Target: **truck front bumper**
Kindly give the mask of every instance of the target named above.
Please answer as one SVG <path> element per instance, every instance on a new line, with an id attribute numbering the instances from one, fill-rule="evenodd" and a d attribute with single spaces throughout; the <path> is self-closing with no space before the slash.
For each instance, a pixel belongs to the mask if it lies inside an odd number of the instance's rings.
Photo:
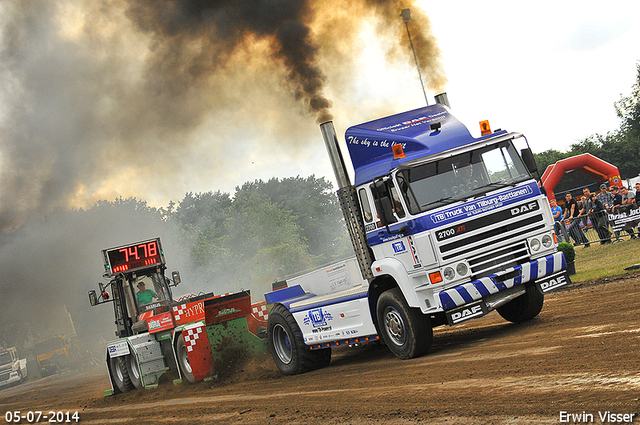
<path id="1" fill-rule="evenodd" d="M 530 262 L 510 268 L 504 271 L 439 292 L 439 297 L 442 308 L 446 311 L 465 305 L 513 287 L 534 281 L 542 283 L 541 288 L 544 292 L 554 289 L 569 283 L 569 279 L 561 278 L 551 284 L 546 281 L 557 275 L 562 275 L 566 268 L 566 263 L 562 251 Z"/>

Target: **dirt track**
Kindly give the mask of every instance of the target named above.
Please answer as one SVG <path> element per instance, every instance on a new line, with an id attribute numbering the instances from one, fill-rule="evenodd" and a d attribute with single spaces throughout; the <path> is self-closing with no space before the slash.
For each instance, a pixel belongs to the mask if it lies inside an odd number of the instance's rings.
<path id="1" fill-rule="evenodd" d="M 291 377 L 281 376 L 270 360 L 249 365 L 234 375 L 214 381 L 175 387 L 168 381 L 154 389 L 139 391 L 113 397 L 102 397 L 102 391 L 110 387 L 104 369 L 82 374 L 69 373 L 30 382 L 0 391 L 3 419 L 6 410 L 35 411 L 78 411 L 83 424 L 152 423 L 193 424 L 198 423 L 287 424 L 323 423 L 327 424 L 412 423 L 441 424 L 507 424 L 622 423 L 603 420 L 598 416 L 608 411 L 617 415 L 609 418 L 625 420 L 622 414 L 634 414 L 633 423 L 640 423 L 640 273 L 633 276 L 575 285 L 571 289 L 547 295 L 542 313 L 530 323 L 515 325 L 506 322 L 496 313 L 454 328 L 440 327 L 435 330 L 432 351 L 424 357 L 407 361 L 397 360 L 384 346 L 372 345 L 334 350 L 331 366 L 315 372 Z M 584 420 L 570 421 L 570 414 L 587 414 Z"/>

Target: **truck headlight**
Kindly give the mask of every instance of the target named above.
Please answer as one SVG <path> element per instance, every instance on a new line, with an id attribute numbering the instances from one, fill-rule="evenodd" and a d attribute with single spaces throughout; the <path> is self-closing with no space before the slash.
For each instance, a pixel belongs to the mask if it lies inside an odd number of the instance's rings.
<path id="1" fill-rule="evenodd" d="M 553 244 L 553 240 L 550 235 L 544 235 L 542 239 L 542 245 L 546 248 L 550 248 Z"/>
<path id="2" fill-rule="evenodd" d="M 451 267 L 446 267 L 443 272 L 444 276 L 446 280 L 453 280 L 455 277 L 455 272 L 453 268 Z"/>
<path id="3" fill-rule="evenodd" d="M 536 238 L 532 238 L 530 241 L 530 247 L 532 251 L 536 252 L 540 250 L 541 246 L 541 245 L 540 241 Z"/>
<path id="4" fill-rule="evenodd" d="M 464 276 L 467 274 L 468 270 L 468 268 L 466 264 L 464 263 L 458 263 L 456 267 L 456 271 L 459 276 Z"/>

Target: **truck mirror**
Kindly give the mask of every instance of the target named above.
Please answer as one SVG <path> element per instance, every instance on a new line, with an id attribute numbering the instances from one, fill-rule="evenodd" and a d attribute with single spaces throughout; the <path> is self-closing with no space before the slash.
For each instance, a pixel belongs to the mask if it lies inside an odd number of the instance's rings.
<path id="1" fill-rule="evenodd" d="M 181 281 L 180 273 L 177 271 L 173 271 L 172 274 L 172 279 L 176 287 Z"/>
<path id="2" fill-rule="evenodd" d="M 393 207 L 391 203 L 391 200 L 386 182 L 380 180 L 375 182 L 371 185 L 371 189 L 374 196 L 374 203 L 381 222 L 383 226 L 386 226 L 397 221 L 393 213 Z"/>
<path id="3" fill-rule="evenodd" d="M 521 156 L 529 172 L 532 174 L 537 171 L 537 165 L 533 154 L 530 148 L 526 148 L 521 150 Z"/>
<path id="4" fill-rule="evenodd" d="M 90 290 L 88 293 L 90 304 L 92 306 L 96 306 L 98 303 L 96 292 L 95 290 Z"/>
<path id="5" fill-rule="evenodd" d="M 378 199 L 376 203 L 376 208 L 377 208 L 383 225 L 394 223 L 397 221 L 393 213 L 393 209 L 390 197 L 384 196 Z"/>

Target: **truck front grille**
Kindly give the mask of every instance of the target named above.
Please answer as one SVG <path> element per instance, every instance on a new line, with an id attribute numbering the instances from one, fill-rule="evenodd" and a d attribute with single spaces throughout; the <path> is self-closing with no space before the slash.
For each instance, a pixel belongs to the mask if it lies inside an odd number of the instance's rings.
<path id="1" fill-rule="evenodd" d="M 461 227 L 465 227 L 472 230 L 450 238 L 440 243 L 439 251 L 443 261 L 448 262 L 459 260 L 466 260 L 470 267 L 473 279 L 485 277 L 505 269 L 519 265 L 529 260 L 529 254 L 526 241 L 527 237 L 545 228 L 545 219 L 539 208 L 515 217 L 510 216 L 509 210 L 502 210 L 486 216 L 455 224 Z"/>

